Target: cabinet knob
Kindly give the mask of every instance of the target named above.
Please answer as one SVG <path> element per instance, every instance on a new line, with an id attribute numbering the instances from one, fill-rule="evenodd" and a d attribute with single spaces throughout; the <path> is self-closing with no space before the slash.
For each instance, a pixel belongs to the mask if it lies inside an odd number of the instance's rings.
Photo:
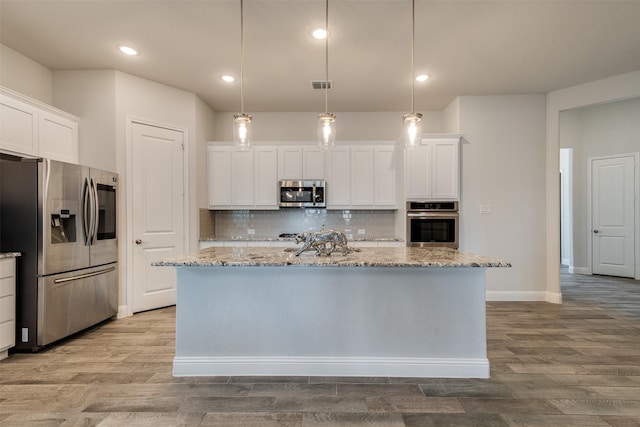
<path id="1" fill-rule="evenodd" d="M 135 244 L 139 245 L 142 244 L 142 240 L 138 239 L 136 239 L 135 242 Z"/>
<path id="2" fill-rule="evenodd" d="M 595 234 L 599 233 L 599 230 L 595 230 L 593 231 Z"/>

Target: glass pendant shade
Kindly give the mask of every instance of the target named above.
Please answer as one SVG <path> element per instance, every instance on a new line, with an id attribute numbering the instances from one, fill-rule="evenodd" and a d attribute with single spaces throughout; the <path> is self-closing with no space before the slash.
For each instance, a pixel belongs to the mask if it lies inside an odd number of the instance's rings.
<path id="1" fill-rule="evenodd" d="M 403 116 L 404 122 L 403 139 L 405 148 L 413 148 L 421 144 L 422 126 L 422 119 L 423 115 L 420 113 L 408 113 Z"/>
<path id="2" fill-rule="evenodd" d="M 332 148 L 335 144 L 335 126 L 336 116 L 331 113 L 322 113 L 318 115 L 318 140 L 319 146 L 325 149 Z"/>
<path id="3" fill-rule="evenodd" d="M 239 114 L 234 114 L 233 119 L 233 140 L 236 150 L 245 151 L 250 150 L 252 141 L 251 123 L 252 119 L 252 115 L 241 113 Z"/>

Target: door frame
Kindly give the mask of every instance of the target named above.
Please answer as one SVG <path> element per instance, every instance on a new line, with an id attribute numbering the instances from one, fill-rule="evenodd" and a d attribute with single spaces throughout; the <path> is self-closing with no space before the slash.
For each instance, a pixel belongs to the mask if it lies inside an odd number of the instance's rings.
<path id="1" fill-rule="evenodd" d="M 593 201 L 592 180 L 592 162 L 595 160 L 604 160 L 625 157 L 633 157 L 634 161 L 634 249 L 635 253 L 634 280 L 640 280 L 640 152 L 624 153 L 612 155 L 596 156 L 587 158 L 588 175 L 587 196 L 588 210 L 587 214 L 589 239 L 587 239 L 588 245 L 588 275 L 593 275 L 593 253 L 592 232 L 593 228 L 592 219 L 592 205 Z"/>
<path id="2" fill-rule="evenodd" d="M 162 128 L 180 132 L 183 134 L 183 190 L 183 250 L 187 251 L 189 246 L 187 243 L 189 237 L 190 223 L 190 205 L 188 198 L 190 194 L 189 181 L 189 132 L 188 128 L 176 125 L 158 122 L 127 115 L 125 120 L 126 138 L 125 153 L 126 165 L 126 177 L 133 177 L 133 141 L 132 132 L 134 124 L 138 124 Z M 126 243 L 125 282 L 126 298 L 125 307 L 121 307 L 119 310 L 123 316 L 129 316 L 133 315 L 133 272 L 134 246 L 133 223 L 133 184 L 131 179 L 126 179 L 126 205 L 125 239 L 120 241 Z"/>

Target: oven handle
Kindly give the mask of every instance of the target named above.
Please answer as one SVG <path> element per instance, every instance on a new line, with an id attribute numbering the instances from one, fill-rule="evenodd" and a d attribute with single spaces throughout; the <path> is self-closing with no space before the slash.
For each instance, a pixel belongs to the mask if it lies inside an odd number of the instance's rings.
<path id="1" fill-rule="evenodd" d="M 439 212 L 407 212 L 407 217 L 414 218 L 445 218 L 449 217 L 452 218 L 456 218 L 460 215 L 456 212 L 449 212 L 445 213 Z"/>

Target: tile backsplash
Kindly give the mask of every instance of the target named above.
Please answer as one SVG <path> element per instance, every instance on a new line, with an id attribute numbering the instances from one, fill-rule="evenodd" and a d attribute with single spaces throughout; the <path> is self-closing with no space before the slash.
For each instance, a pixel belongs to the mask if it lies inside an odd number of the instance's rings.
<path id="1" fill-rule="evenodd" d="M 391 238 L 395 237 L 394 227 L 396 210 L 337 210 L 315 209 L 288 209 L 259 211 L 251 210 L 213 211 L 205 209 L 200 210 L 200 239 L 215 238 L 226 240 L 257 238 L 271 238 L 276 237 L 282 233 L 296 233 L 306 231 L 317 231 L 323 228 L 344 231 L 348 239 L 361 238 Z"/>

